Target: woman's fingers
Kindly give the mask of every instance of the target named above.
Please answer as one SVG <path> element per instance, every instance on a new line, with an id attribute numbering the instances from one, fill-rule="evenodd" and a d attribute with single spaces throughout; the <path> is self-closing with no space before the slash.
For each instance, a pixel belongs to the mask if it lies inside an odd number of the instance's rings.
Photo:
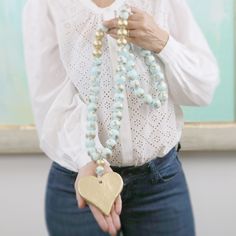
<path id="1" fill-rule="evenodd" d="M 77 201 L 78 203 L 78 207 L 80 208 L 84 208 L 86 205 L 86 201 L 82 198 L 80 194 L 76 194 Z"/>
<path id="2" fill-rule="evenodd" d="M 120 215 L 122 208 L 122 201 L 120 193 L 115 202 L 115 210 L 118 215 Z"/>
<path id="3" fill-rule="evenodd" d="M 93 215 L 99 226 L 104 232 L 108 232 L 108 231 L 110 228 L 106 219 L 100 210 L 96 207 L 91 204 L 89 204 L 89 206 L 93 214 Z"/>
<path id="4" fill-rule="evenodd" d="M 107 224 L 109 227 L 108 232 L 112 235 L 116 235 L 117 231 L 113 221 L 113 219 L 111 215 L 111 214 L 107 216 L 105 214 L 105 217 Z"/>
<path id="5" fill-rule="evenodd" d="M 77 186 L 78 180 L 77 178 L 74 185 L 74 187 L 76 191 L 75 190 L 76 194 L 77 204 L 79 208 L 84 208 L 86 206 L 86 202 L 82 197 L 77 190 Z"/>
<path id="6" fill-rule="evenodd" d="M 118 27 L 118 19 L 116 18 L 106 21 L 103 21 L 104 26 L 105 26 L 109 29 L 117 29 Z M 126 28 L 129 29 L 136 29 L 138 26 L 139 21 L 137 21 L 138 19 L 137 17 L 137 20 L 133 20 L 135 19 L 133 18 L 128 20 L 128 24 Z"/>
<path id="7" fill-rule="evenodd" d="M 112 216 L 113 223 L 117 231 L 119 230 L 121 226 L 120 219 L 120 218 L 115 209 L 114 204 L 111 211 L 111 218 Z"/>

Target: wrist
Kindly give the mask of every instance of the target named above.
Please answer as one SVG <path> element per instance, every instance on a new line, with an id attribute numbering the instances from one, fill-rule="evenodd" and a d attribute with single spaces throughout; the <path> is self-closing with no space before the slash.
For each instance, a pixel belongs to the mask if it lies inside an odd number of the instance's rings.
<path id="1" fill-rule="evenodd" d="M 170 36 L 168 32 L 164 30 L 160 30 L 159 28 L 157 35 L 158 33 L 158 36 L 157 43 L 155 43 L 154 48 L 153 52 L 154 50 L 154 54 L 155 53 L 159 54 L 164 48 L 166 45 L 168 41 Z"/>

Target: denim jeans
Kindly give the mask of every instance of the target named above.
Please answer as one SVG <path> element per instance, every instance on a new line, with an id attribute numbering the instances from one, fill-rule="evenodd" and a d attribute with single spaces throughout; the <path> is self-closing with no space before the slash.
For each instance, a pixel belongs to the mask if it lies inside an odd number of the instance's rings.
<path id="1" fill-rule="evenodd" d="M 112 166 L 112 169 L 117 172 L 122 176 L 124 183 L 124 187 L 121 194 L 122 200 L 122 212 L 120 216 L 121 222 L 121 229 L 118 235 L 131 236 L 194 236 L 195 232 L 194 221 L 189 193 L 181 162 L 179 159 L 178 153 L 174 147 L 165 157 L 158 157 L 141 166 L 135 167 L 118 167 Z M 80 210 L 77 206 L 74 184 L 77 173 L 64 168 L 55 162 L 53 162 L 49 173 L 46 191 L 45 212 L 48 231 L 50 236 L 102 236 L 109 235 L 101 230 L 95 220 L 88 206 Z"/>

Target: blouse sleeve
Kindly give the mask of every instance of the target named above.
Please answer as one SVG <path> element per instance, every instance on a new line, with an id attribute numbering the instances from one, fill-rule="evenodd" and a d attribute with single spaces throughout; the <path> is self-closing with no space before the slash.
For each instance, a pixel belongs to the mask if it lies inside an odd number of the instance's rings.
<path id="1" fill-rule="evenodd" d="M 186 2 L 186 0 L 169 0 L 168 22 L 170 34 L 169 39 L 166 45 L 158 55 L 160 59 L 164 62 L 166 76 L 170 94 L 172 96 L 174 103 L 180 105 L 203 106 L 211 103 L 215 89 L 219 82 L 218 68 L 216 60 L 211 51 L 208 44 L 194 18 L 189 7 Z"/>
<path id="2" fill-rule="evenodd" d="M 28 83 L 33 113 L 40 144 L 40 148 L 53 160 L 63 160 L 72 164 L 77 170 L 92 160 L 87 153 L 85 145 L 86 120 L 87 112 L 87 105 L 81 100 L 76 88 L 70 80 L 67 75 L 60 58 L 60 54 L 55 30 L 55 26 L 47 4 L 47 0 L 29 0 L 24 7 L 23 16 L 23 26 L 24 48 L 26 68 L 28 79 Z M 102 147 L 97 134 L 95 141 L 98 148 Z"/>

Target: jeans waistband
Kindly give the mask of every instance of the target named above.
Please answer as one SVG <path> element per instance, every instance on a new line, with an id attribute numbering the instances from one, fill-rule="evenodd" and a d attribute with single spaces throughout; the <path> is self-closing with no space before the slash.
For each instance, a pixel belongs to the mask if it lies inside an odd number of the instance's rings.
<path id="1" fill-rule="evenodd" d="M 115 172 L 124 174 L 127 173 L 134 173 L 132 174 L 138 173 L 142 173 L 140 172 L 146 173 L 150 171 L 150 169 L 156 168 L 156 166 L 160 166 L 171 160 L 171 159 L 175 157 L 175 155 L 173 155 L 181 149 L 181 146 L 179 142 L 175 147 L 174 147 L 163 157 L 158 157 L 158 156 L 150 161 L 142 165 L 138 166 L 120 166 L 122 167 L 116 166 L 110 166 Z M 69 170 L 62 166 L 57 163 L 58 162 L 53 161 L 52 166 L 56 168 L 60 169 L 69 173 L 69 174 L 73 174 L 75 175 L 78 173 L 71 170 Z"/>
<path id="2" fill-rule="evenodd" d="M 122 174 L 131 173 L 129 174 L 144 173 L 148 173 L 151 171 L 149 170 L 157 167 L 155 166 L 161 166 L 170 161 L 171 161 L 171 159 L 175 158 L 176 154 L 178 151 L 179 150 L 175 148 L 177 147 L 173 147 L 165 156 L 161 157 L 157 157 L 142 165 L 138 166 L 120 166 L 122 167 L 116 166 L 111 166 L 112 170 L 116 172 Z"/>

